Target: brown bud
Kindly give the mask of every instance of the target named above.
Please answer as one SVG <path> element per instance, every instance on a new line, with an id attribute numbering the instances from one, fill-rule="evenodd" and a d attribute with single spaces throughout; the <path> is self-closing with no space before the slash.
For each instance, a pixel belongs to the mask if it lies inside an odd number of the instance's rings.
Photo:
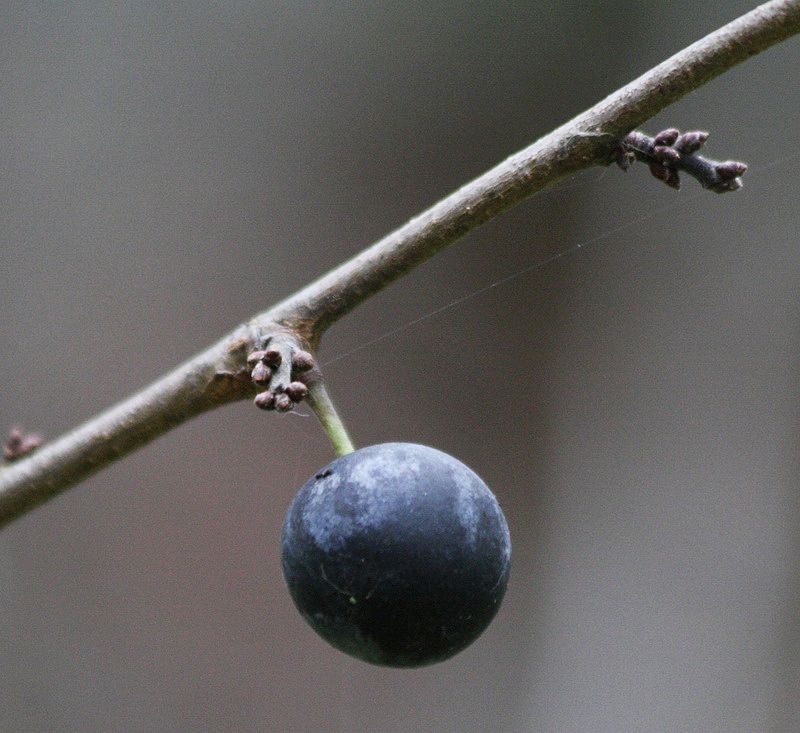
<path id="1" fill-rule="evenodd" d="M 266 352 L 262 350 L 258 350 L 250 353 L 247 357 L 247 364 L 252 367 L 258 362 L 262 360 Z"/>
<path id="2" fill-rule="evenodd" d="M 664 165 L 677 165 L 680 161 L 680 153 L 671 147 L 665 146 L 656 146 L 653 151 L 653 156 L 656 160 Z"/>
<path id="3" fill-rule="evenodd" d="M 252 370 L 251 375 L 252 381 L 256 384 L 263 385 L 267 384 L 272 374 L 271 370 L 263 362 L 259 361 Z"/>
<path id="4" fill-rule="evenodd" d="M 655 145 L 660 146 L 670 146 L 677 140 L 680 134 L 679 130 L 675 128 L 668 128 L 658 133 L 655 137 L 654 140 Z"/>
<path id="5" fill-rule="evenodd" d="M 684 153 L 691 154 L 700 149 L 705 143 L 709 136 L 709 132 L 699 131 L 690 131 L 681 135 L 674 144 L 675 148 Z"/>
<path id="6" fill-rule="evenodd" d="M 286 394 L 295 402 L 300 402 L 307 396 L 308 392 L 306 385 L 298 381 L 293 381 L 286 389 Z"/>
<path id="7" fill-rule="evenodd" d="M 716 169 L 719 176 L 724 180 L 730 180 L 739 177 L 747 171 L 747 165 L 737 161 L 727 161 L 717 164 Z"/>
<path id="8" fill-rule="evenodd" d="M 261 409 L 268 410 L 274 409 L 275 405 L 275 395 L 268 391 L 258 393 L 254 400 L 254 404 Z"/>
<path id="9" fill-rule="evenodd" d="M 9 433 L 8 439 L 3 448 L 3 456 L 7 461 L 11 461 L 19 456 L 19 450 L 22 444 L 23 436 L 22 431 L 17 428 L 12 428 Z"/>
<path id="10" fill-rule="evenodd" d="M 7 440 L 7 444 L 10 445 L 16 446 L 20 444 L 23 438 L 23 433 L 21 429 L 17 427 L 14 427 L 10 429 Z"/>
<path id="11" fill-rule="evenodd" d="M 278 395 L 275 399 L 275 410 L 282 412 L 286 412 L 292 409 L 294 405 L 292 398 L 286 393 Z"/>
<path id="12" fill-rule="evenodd" d="M 279 366 L 282 360 L 282 356 L 280 351 L 276 349 L 268 349 L 264 354 L 263 358 L 263 362 L 267 365 L 274 368 Z"/>
<path id="13" fill-rule="evenodd" d="M 618 167 L 624 171 L 627 171 L 635 161 L 635 154 L 631 151 L 627 149 L 622 145 L 620 145 L 616 152 L 616 157 L 615 161 Z"/>
<path id="14" fill-rule="evenodd" d="M 32 433 L 26 435 L 20 428 L 11 428 L 7 441 L 3 447 L 3 457 L 10 462 L 22 457 L 38 448 L 45 441 L 41 435 Z"/>
<path id="15" fill-rule="evenodd" d="M 710 183 L 707 187 L 711 190 L 717 193 L 721 193 L 732 192 L 740 189 L 743 185 L 741 179 L 737 177 L 729 180 L 718 179 L 717 181 Z"/>
<path id="16" fill-rule="evenodd" d="M 669 175 L 664 179 L 664 183 L 669 186 L 677 190 L 680 189 L 680 178 L 678 172 L 674 169 L 669 169 L 668 171 Z"/>
<path id="17" fill-rule="evenodd" d="M 313 356 L 308 351 L 299 350 L 294 352 L 292 359 L 292 363 L 293 369 L 299 372 L 307 371 L 313 368 L 315 364 Z"/>
<path id="18" fill-rule="evenodd" d="M 652 175 L 660 180 L 665 181 L 670 176 L 670 171 L 664 166 L 657 162 L 654 161 L 649 163 L 649 169 Z"/>

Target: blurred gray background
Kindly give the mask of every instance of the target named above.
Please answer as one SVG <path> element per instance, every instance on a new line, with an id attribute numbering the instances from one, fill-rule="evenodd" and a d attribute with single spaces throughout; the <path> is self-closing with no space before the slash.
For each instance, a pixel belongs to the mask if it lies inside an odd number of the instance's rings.
<path id="1" fill-rule="evenodd" d="M 647 125 L 710 129 L 709 155 L 750 162 L 743 192 L 716 197 L 688 179 L 679 193 L 658 184 L 643 167 L 588 171 L 492 222 L 356 311 L 328 334 L 321 353 L 332 389 L 359 445 L 401 439 L 431 444 L 466 461 L 492 486 L 508 516 L 515 550 L 509 594 L 493 625 L 470 649 L 445 664 L 418 671 L 383 670 L 352 661 L 316 638 L 293 608 L 280 575 L 278 543 L 282 517 L 295 490 L 333 455 L 313 417 L 265 415 L 242 402 L 181 427 L 0 533 L 0 729 L 11 731 L 795 731 L 800 729 L 799 675 L 800 545 L 800 214 L 798 210 L 800 40 L 795 39 L 722 76 Z M 749 2 L 537 2 L 513 3 L 35 2 L 5 1 L 0 26 L 0 308 L 1 427 L 21 424 L 54 437 L 154 379 L 237 324 L 361 249 L 429 204 L 679 49 L 755 5 Z M 524 274 L 339 360 L 369 340 L 527 267 Z"/>

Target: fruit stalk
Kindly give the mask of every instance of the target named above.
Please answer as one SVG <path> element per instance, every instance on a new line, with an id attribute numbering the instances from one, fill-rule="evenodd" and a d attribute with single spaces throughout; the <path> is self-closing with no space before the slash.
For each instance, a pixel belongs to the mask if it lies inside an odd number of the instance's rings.
<path id="1" fill-rule="evenodd" d="M 337 455 L 342 456 L 354 452 L 355 448 L 346 428 L 337 411 L 321 379 L 316 379 L 309 385 L 308 402 L 329 438 Z"/>

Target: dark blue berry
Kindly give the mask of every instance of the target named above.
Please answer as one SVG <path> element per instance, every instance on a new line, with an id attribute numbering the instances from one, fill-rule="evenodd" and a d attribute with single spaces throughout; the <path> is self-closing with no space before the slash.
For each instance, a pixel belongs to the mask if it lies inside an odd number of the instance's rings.
<path id="1" fill-rule="evenodd" d="M 390 443 L 365 448 L 333 461 L 300 489 L 287 514 L 282 533 L 282 567 L 292 598 L 307 622 L 326 640 L 340 650 L 370 663 L 399 667 L 415 667 L 442 661 L 464 649 L 480 635 L 496 614 L 505 591 L 509 573 L 511 548 L 506 520 L 493 494 L 479 477 L 460 461 L 438 450 L 416 444 Z"/>

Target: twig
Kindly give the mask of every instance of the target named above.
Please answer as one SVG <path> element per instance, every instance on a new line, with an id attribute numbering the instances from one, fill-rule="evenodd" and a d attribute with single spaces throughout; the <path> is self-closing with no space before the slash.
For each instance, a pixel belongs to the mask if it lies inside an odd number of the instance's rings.
<path id="1" fill-rule="evenodd" d="M 669 186 L 678 189 L 680 185 L 679 171 L 683 171 L 697 179 L 704 188 L 719 193 L 736 191 L 742 187 L 741 176 L 747 171 L 747 165 L 738 161 L 727 161 L 721 162 L 708 159 L 698 154 L 698 150 L 703 147 L 709 136 L 705 131 L 694 131 L 683 133 L 674 128 L 668 128 L 651 137 L 637 131 L 629 133 L 622 141 L 619 148 L 616 162 L 624 170 L 628 170 L 634 158 L 648 163 L 652 175 Z"/>
<path id="2" fill-rule="evenodd" d="M 622 137 L 656 113 L 735 65 L 800 31 L 800 0 L 773 0 L 751 11 L 671 57 L 604 100 L 463 187 L 333 271 L 277 305 L 149 387 L 32 454 L 0 470 L 0 526 L 191 417 L 216 406 L 255 394 L 246 365 L 247 353 L 261 349 L 266 335 L 291 332 L 299 347 L 315 348 L 325 329 L 363 301 L 478 226 L 540 190 L 577 171 L 613 161 Z"/>

